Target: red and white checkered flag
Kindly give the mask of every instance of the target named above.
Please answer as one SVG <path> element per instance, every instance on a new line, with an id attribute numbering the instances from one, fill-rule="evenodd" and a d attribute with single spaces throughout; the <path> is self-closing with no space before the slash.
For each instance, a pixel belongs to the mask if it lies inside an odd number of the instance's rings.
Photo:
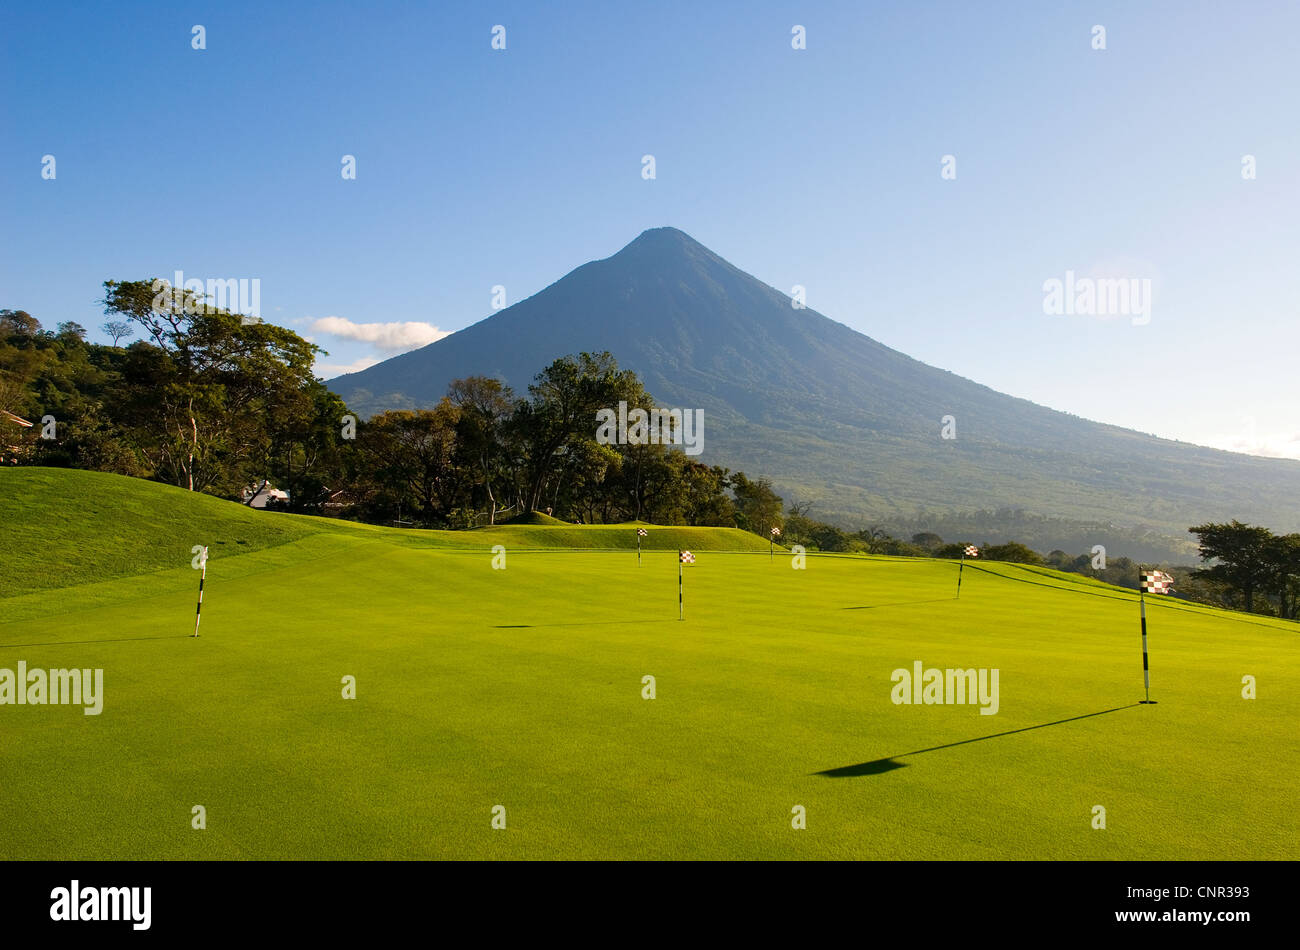
<path id="1" fill-rule="evenodd" d="M 966 557 L 976 557 L 979 555 L 979 551 L 977 547 L 973 545 L 969 545 L 963 550 Z"/>
<path id="2" fill-rule="evenodd" d="M 1141 572 L 1141 580 L 1140 587 L 1142 591 L 1158 594 L 1168 594 L 1173 592 L 1173 579 L 1169 574 L 1156 570 Z"/>
<path id="3" fill-rule="evenodd" d="M 679 551 L 679 561 L 683 564 L 691 564 L 695 563 L 695 555 L 689 551 Z"/>
<path id="4" fill-rule="evenodd" d="M 782 533 L 779 527 L 773 526 L 771 529 L 771 534 L 773 537 L 778 536 Z"/>

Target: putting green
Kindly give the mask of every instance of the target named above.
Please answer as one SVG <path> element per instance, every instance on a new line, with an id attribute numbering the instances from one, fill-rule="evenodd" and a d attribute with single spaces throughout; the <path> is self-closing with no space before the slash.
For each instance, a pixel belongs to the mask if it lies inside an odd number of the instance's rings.
<path id="1" fill-rule="evenodd" d="M 1143 706 L 1136 596 L 1086 579 L 1007 564 L 967 564 L 960 601 L 954 599 L 955 562 L 811 555 L 799 571 L 786 552 L 769 561 L 765 540 L 725 529 L 650 529 L 640 569 L 632 527 L 516 526 L 461 533 L 399 531 L 265 513 L 143 482 L 86 472 L 0 471 L 0 668 L 103 668 L 103 713 L 87 717 L 78 706 L 0 705 L 0 858 L 1300 858 L 1300 821 L 1295 812 L 1300 653 L 1294 624 L 1148 599 L 1154 706 Z M 981 716 L 978 705 L 894 705 L 891 673 L 925 667 L 999 670 L 998 714 Z M 192 544 L 210 545 L 201 638 L 191 638 L 198 573 L 189 567 Z M 677 545 L 697 551 L 697 563 L 684 568 L 686 622 L 677 621 Z M 1258 699 L 1242 699 L 1244 675 L 1257 678 Z M 191 828 L 193 806 L 206 809 L 206 830 Z M 506 829 L 491 828 L 495 805 L 505 806 Z M 495 544 L 506 547 L 505 570 L 492 568 Z M 806 830 L 791 828 L 795 805 L 806 810 Z M 342 698 L 344 676 L 355 677 L 356 699 Z M 642 699 L 645 675 L 655 676 L 655 699 Z M 1096 805 L 1106 808 L 1106 829 L 1093 829 Z"/>

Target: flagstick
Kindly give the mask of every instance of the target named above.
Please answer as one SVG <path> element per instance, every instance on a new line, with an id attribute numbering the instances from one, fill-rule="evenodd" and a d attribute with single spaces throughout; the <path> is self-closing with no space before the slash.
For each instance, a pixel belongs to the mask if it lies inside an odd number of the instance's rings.
<path id="1" fill-rule="evenodd" d="M 192 637 L 196 639 L 199 635 L 199 626 L 201 618 L 201 608 L 203 600 L 203 591 L 206 572 L 207 549 L 204 547 L 201 569 L 201 573 L 196 611 L 196 618 L 195 629 Z"/>
<path id="2" fill-rule="evenodd" d="M 1157 704 L 1149 698 L 1149 688 L 1150 684 L 1147 641 L 1147 631 L 1144 592 L 1140 591 L 1139 597 L 1140 601 L 1141 635 L 1142 641 L 1144 680 L 1146 698 L 1140 703 L 1145 704 Z"/>
<path id="3" fill-rule="evenodd" d="M 638 531 L 637 538 L 637 553 L 638 567 L 642 566 L 641 565 L 641 536 Z"/>
<path id="4" fill-rule="evenodd" d="M 679 621 L 684 621 L 684 610 L 682 589 L 683 567 L 681 558 L 681 554 L 679 551 Z"/>
<path id="5" fill-rule="evenodd" d="M 959 566 L 959 575 L 957 585 L 956 599 L 960 599 L 960 594 L 962 575 L 964 568 L 964 548 L 963 550 Z"/>
<path id="6" fill-rule="evenodd" d="M 774 560 L 774 536 L 770 535 L 769 540 L 769 546 L 770 562 Z"/>

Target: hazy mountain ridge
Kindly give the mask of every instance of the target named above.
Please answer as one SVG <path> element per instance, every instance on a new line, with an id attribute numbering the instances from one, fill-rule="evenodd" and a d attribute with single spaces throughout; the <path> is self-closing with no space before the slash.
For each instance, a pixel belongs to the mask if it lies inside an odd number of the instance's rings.
<path id="1" fill-rule="evenodd" d="M 536 372 L 558 355 L 609 349 L 624 366 L 637 371 L 662 405 L 705 410 L 704 459 L 772 478 L 788 499 L 814 500 L 818 517 L 857 525 L 909 518 L 920 508 L 966 511 L 1012 507 L 1071 521 L 1143 527 L 1146 546 L 1153 527 L 1169 534 L 1171 551 L 1187 552 L 1185 528 L 1196 521 L 1237 517 L 1285 531 L 1300 530 L 1294 499 L 1300 495 L 1300 462 L 1252 457 L 1165 440 L 1049 409 L 919 362 L 813 310 L 793 308 L 789 297 L 745 273 L 675 228 L 648 230 L 615 255 L 585 264 L 536 294 L 436 343 L 329 382 L 360 413 L 434 405 L 451 379 L 471 375 L 498 376 L 522 393 Z M 957 419 L 957 439 L 940 439 L 941 417 L 951 414 Z"/>

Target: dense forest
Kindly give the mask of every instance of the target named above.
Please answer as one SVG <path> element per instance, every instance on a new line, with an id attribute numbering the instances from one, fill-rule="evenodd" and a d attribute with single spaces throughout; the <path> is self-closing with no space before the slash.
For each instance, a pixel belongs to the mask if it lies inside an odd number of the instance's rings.
<path id="1" fill-rule="evenodd" d="M 494 378 L 455 379 L 433 409 L 385 412 L 363 421 L 311 371 L 320 349 L 289 330 L 208 306 L 205 299 L 157 281 L 107 282 L 103 302 L 111 345 L 88 343 L 84 326 L 63 321 L 51 332 L 25 310 L 0 310 L 0 462 L 92 469 L 151 479 L 248 503 L 272 485 L 285 494 L 269 506 L 378 523 L 445 528 L 470 528 L 543 512 L 570 522 L 732 526 L 767 536 L 776 527 L 783 543 L 814 551 L 956 558 L 981 535 L 978 513 L 957 524 L 963 538 L 947 542 L 935 531 L 914 531 L 909 542 L 876 524 L 854 531 L 813 519 L 808 504 L 785 506 L 768 481 L 697 461 L 660 439 L 605 444 L 594 437 L 597 411 L 619 405 L 652 410 L 656 405 L 638 378 L 607 353 L 580 353 L 555 360 L 519 395 Z M 1265 528 L 1233 522 L 1195 526 L 1204 567 L 1156 564 L 1174 575 L 1180 596 L 1216 605 L 1296 619 L 1300 595 L 1300 535 L 1277 536 Z M 1128 558 L 1054 550 L 1044 556 L 1016 541 L 981 545 L 983 558 L 1055 567 L 1135 589 L 1140 565 Z"/>

